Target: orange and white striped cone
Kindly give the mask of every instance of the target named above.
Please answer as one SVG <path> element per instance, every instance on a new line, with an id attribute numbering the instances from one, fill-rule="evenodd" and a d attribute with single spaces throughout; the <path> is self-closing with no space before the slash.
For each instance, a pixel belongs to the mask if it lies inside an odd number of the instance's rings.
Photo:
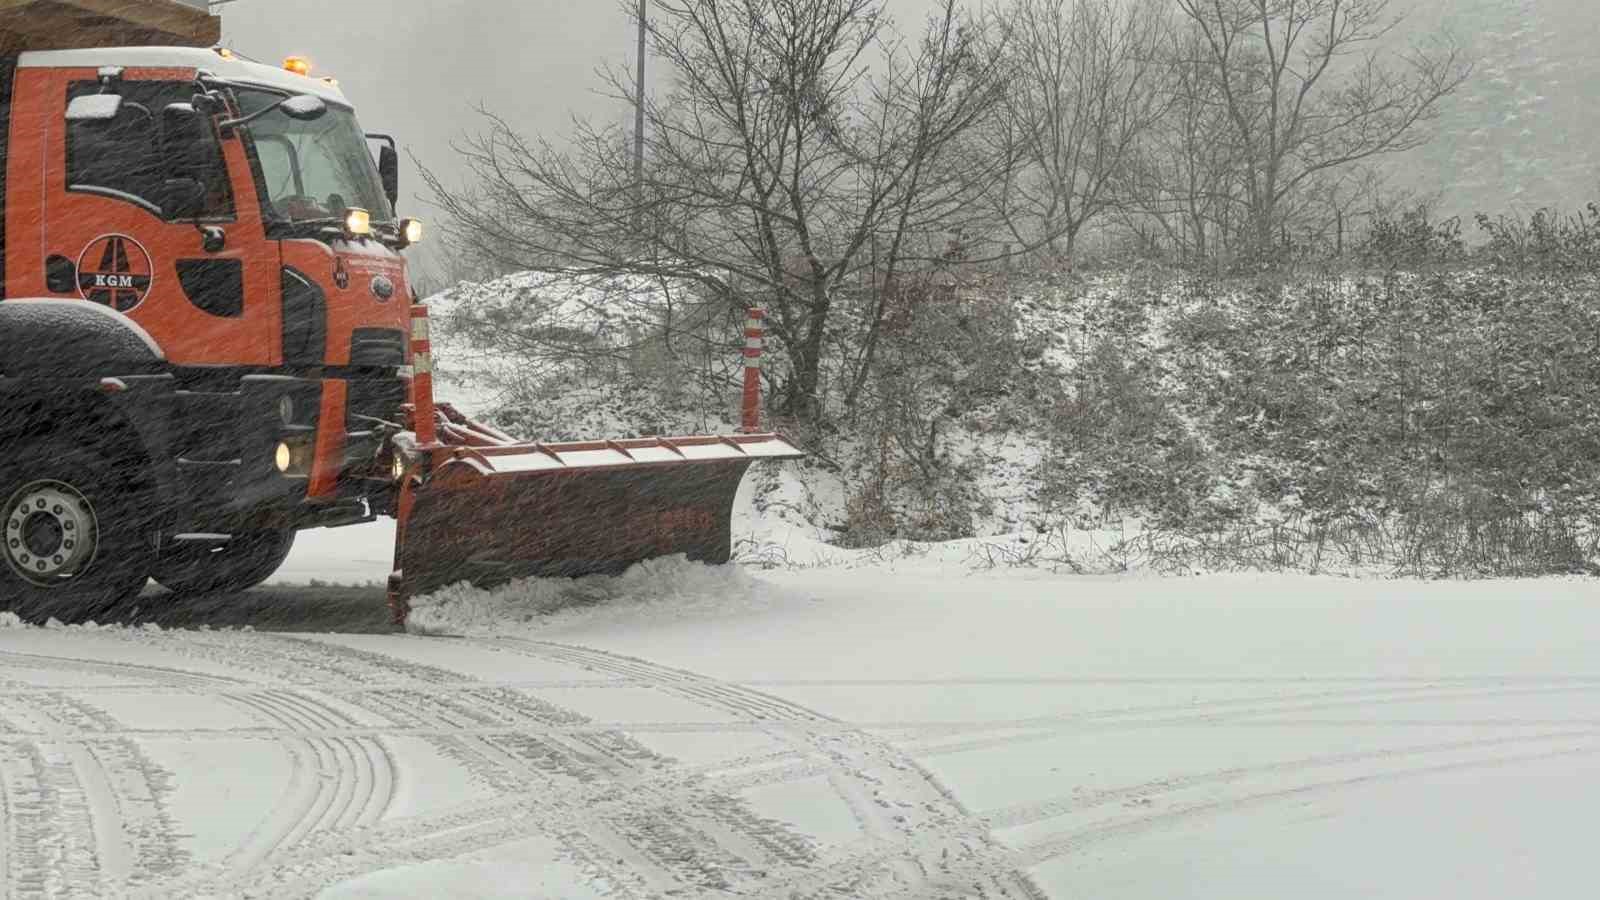
<path id="1" fill-rule="evenodd" d="M 765 331 L 764 325 L 765 311 L 759 308 L 753 308 L 748 311 L 745 331 L 744 368 L 741 433 L 757 433 L 760 428 L 761 385 L 761 368 Z"/>
<path id="2" fill-rule="evenodd" d="M 428 311 L 426 306 L 417 303 L 411 307 L 412 394 L 414 430 L 418 444 L 423 447 L 433 447 L 437 442 L 436 418 L 432 376 L 433 372 Z"/>

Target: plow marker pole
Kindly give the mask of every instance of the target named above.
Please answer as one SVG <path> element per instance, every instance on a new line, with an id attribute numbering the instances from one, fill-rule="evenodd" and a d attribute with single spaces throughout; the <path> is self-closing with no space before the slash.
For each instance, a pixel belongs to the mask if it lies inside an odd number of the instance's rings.
<path id="1" fill-rule="evenodd" d="M 419 447 L 432 450 L 437 447 L 438 438 L 435 403 L 433 391 L 430 332 L 427 306 L 415 304 L 410 307 L 412 373 L 411 392 L 412 414 L 412 429 Z M 393 568 L 388 581 L 387 598 L 392 624 L 403 628 L 409 613 L 409 604 L 403 590 L 402 550 L 415 497 L 414 475 L 408 470 L 397 489 L 396 511 L 397 527 Z"/>
<path id="2" fill-rule="evenodd" d="M 760 424 L 761 389 L 761 361 L 765 333 L 764 324 L 765 312 L 759 308 L 753 308 L 748 311 L 745 331 L 744 370 L 741 433 L 751 434 L 759 432 Z"/>
<path id="3" fill-rule="evenodd" d="M 430 448 L 437 443 L 436 416 L 433 389 L 430 332 L 427 306 L 418 304 L 411 307 L 411 343 L 413 375 L 412 385 L 414 414 L 414 432 L 419 445 Z"/>

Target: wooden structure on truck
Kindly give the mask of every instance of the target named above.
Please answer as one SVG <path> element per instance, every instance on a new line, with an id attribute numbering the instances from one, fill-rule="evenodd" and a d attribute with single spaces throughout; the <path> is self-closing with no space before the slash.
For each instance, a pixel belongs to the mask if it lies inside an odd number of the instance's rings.
<path id="1" fill-rule="evenodd" d="M 0 0 L 0 56 L 11 56 L 24 51 L 64 50 L 97 47 L 164 46 L 213 47 L 220 41 L 222 21 L 202 7 L 177 0 Z"/>

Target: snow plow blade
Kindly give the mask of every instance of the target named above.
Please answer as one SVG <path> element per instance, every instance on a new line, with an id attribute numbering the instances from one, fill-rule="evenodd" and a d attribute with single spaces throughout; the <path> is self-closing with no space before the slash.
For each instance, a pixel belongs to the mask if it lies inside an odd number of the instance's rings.
<path id="1" fill-rule="evenodd" d="M 390 582 L 390 601 L 396 624 L 403 624 L 411 599 L 457 583 L 492 588 L 520 578 L 616 574 L 645 559 L 682 554 L 693 560 L 720 565 L 731 558 L 731 508 L 743 477 L 752 462 L 803 457 L 803 453 L 777 434 L 742 434 L 728 437 L 659 438 L 581 443 L 447 447 L 434 451 L 430 473 L 409 475 L 400 499 L 396 569 Z"/>

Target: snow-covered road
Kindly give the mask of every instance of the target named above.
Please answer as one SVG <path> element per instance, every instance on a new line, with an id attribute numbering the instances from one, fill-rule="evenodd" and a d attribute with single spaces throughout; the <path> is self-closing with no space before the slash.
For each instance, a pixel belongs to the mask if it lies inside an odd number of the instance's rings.
<path id="1" fill-rule="evenodd" d="M 4 789 L 0 879 L 8 895 L 624 897 L 684 896 L 1261 898 L 1581 896 L 1589 879 L 1587 823 L 1600 801 L 1600 588 L 1585 580 L 1428 584 L 1259 576 L 1159 580 L 972 574 L 929 561 L 761 574 L 661 561 L 616 580 L 525 591 L 526 597 L 457 596 L 418 612 L 423 634 L 294 634 L 223 630 L 0 628 L 0 783 Z M 530 616 L 521 602 L 560 612 Z"/>

